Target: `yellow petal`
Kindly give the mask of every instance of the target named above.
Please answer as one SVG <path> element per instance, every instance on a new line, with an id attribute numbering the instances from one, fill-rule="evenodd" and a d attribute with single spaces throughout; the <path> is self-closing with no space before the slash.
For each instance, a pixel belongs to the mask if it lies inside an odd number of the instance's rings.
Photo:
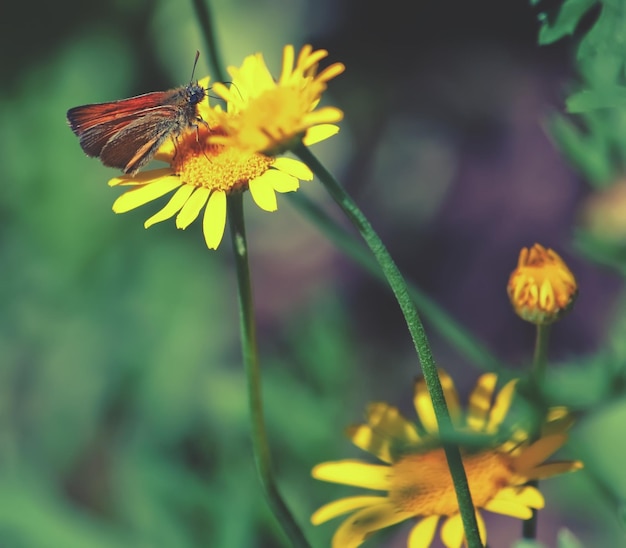
<path id="1" fill-rule="evenodd" d="M 428 548 L 432 543 L 440 516 L 436 515 L 431 515 L 418 522 L 412 529 L 409 535 L 407 543 L 407 548 Z"/>
<path id="2" fill-rule="evenodd" d="M 469 398 L 467 424 L 473 431 L 481 431 L 484 429 L 489 410 L 491 405 L 491 401 L 497 381 L 497 375 L 492 373 L 488 373 L 480 376 Z"/>
<path id="3" fill-rule="evenodd" d="M 450 416 L 454 424 L 458 424 L 462 414 L 461 411 L 461 407 L 459 401 L 459 397 L 451 377 L 442 369 L 438 369 L 439 378 L 441 383 Z"/>
<path id="4" fill-rule="evenodd" d="M 312 51 L 312 47 L 309 45 L 305 45 L 300 52 L 296 66 L 303 71 L 306 71 L 315 65 L 324 58 L 328 55 L 328 51 L 323 49 Z M 310 46 L 310 50 L 308 49 Z"/>
<path id="5" fill-rule="evenodd" d="M 165 140 L 159 148 L 154 156 L 155 160 L 171 163 L 176 153 L 176 147 L 173 139 L 170 138 Z"/>
<path id="6" fill-rule="evenodd" d="M 438 426 L 431 398 L 426 386 L 425 381 L 422 379 L 416 383 L 414 398 L 414 406 L 421 423 L 427 432 L 432 433 L 438 433 Z"/>
<path id="7" fill-rule="evenodd" d="M 168 219 L 175 215 L 183 206 L 195 188 L 189 185 L 182 185 L 172 196 L 164 208 L 145 221 L 144 226 L 146 229 L 155 224 Z"/>
<path id="8" fill-rule="evenodd" d="M 267 171 L 260 176 L 254 179 L 249 182 L 249 189 L 253 199 L 260 208 L 266 211 L 272 212 L 277 210 L 277 201 L 275 192 L 271 178 L 267 178 L 266 176 L 269 171 Z"/>
<path id="9" fill-rule="evenodd" d="M 295 55 L 293 45 L 286 45 L 283 50 L 283 55 L 281 73 L 279 80 L 279 84 L 282 84 L 288 79 L 292 72 Z"/>
<path id="10" fill-rule="evenodd" d="M 198 187 L 186 202 L 176 218 L 176 226 L 180 229 L 185 229 L 197 218 L 202 208 L 206 203 L 209 196 L 210 190 L 204 187 Z"/>
<path id="11" fill-rule="evenodd" d="M 548 410 L 544 425 L 542 429 L 542 435 L 544 436 L 566 432 L 574 424 L 574 418 L 566 407 L 559 406 L 551 408 Z"/>
<path id="12" fill-rule="evenodd" d="M 212 87 L 212 92 L 227 102 L 228 105 L 232 104 L 231 97 L 233 94 L 224 84 L 220 82 L 215 82 Z"/>
<path id="13" fill-rule="evenodd" d="M 318 74 L 316 79 L 323 82 L 327 82 L 332 79 L 338 76 L 344 72 L 346 67 L 341 63 L 334 63 L 324 69 Z"/>
<path id="14" fill-rule="evenodd" d="M 523 475 L 528 479 L 545 479 L 557 475 L 582 469 L 584 466 L 581 461 L 559 461 L 555 462 L 552 462 L 534 467 L 528 470 L 525 470 Z"/>
<path id="15" fill-rule="evenodd" d="M 221 191 L 214 191 L 211 195 L 208 201 L 203 218 L 203 232 L 206 244 L 209 249 L 217 249 L 222 240 L 225 228 L 227 210 L 226 197 L 226 193 Z"/>
<path id="16" fill-rule="evenodd" d="M 490 501 L 483 506 L 484 509 L 488 511 L 524 520 L 530 519 L 532 516 L 532 509 L 526 506 L 513 501 L 503 500 L 497 498 Z"/>
<path id="17" fill-rule="evenodd" d="M 417 444 L 421 440 L 414 425 L 405 419 L 396 408 L 382 402 L 369 404 L 367 411 L 367 425 L 360 425 L 349 428 L 347 432 L 350 439 L 356 446 L 376 456 L 385 462 L 389 463 L 393 461 L 392 452 L 401 452 L 405 447 Z"/>
<path id="18" fill-rule="evenodd" d="M 257 96 L 266 90 L 274 89 L 276 85 L 274 78 L 270 72 L 265 62 L 263 55 L 259 53 L 255 60 L 254 71 L 251 71 L 252 82 L 248 87 L 257 90 Z"/>
<path id="19" fill-rule="evenodd" d="M 158 179 L 154 182 L 145 185 L 128 191 L 123 194 L 116 199 L 113 205 L 113 211 L 117 213 L 121 213 L 129 211 L 156 199 L 166 194 L 181 185 L 180 177 L 171 176 Z"/>
<path id="20" fill-rule="evenodd" d="M 389 464 L 393 461 L 390 450 L 390 440 L 383 436 L 374 433 L 369 426 L 365 425 L 353 426 L 347 430 L 347 435 L 354 445 L 367 452 L 371 453 L 381 460 Z"/>
<path id="21" fill-rule="evenodd" d="M 309 167 L 301 161 L 286 157 L 277 157 L 271 166 L 284 173 L 288 174 L 301 180 L 313 180 L 313 174 Z"/>
<path id="22" fill-rule="evenodd" d="M 391 470 L 389 466 L 383 465 L 376 465 L 357 460 L 349 459 L 344 460 L 327 462 L 318 464 L 313 468 L 311 473 L 314 478 L 325 481 L 354 486 L 378 490 L 388 490 L 390 486 L 390 480 Z"/>
<path id="23" fill-rule="evenodd" d="M 516 501 L 520 504 L 536 509 L 540 509 L 544 507 L 545 503 L 544 498 L 540 491 L 536 487 L 530 486 L 524 486 L 521 488 L 516 488 L 512 487 L 501 490 L 499 494 L 500 497 L 506 497 L 510 496 L 512 500 Z"/>
<path id="24" fill-rule="evenodd" d="M 562 446 L 567 441 L 567 434 L 556 434 L 541 438 L 528 447 L 524 449 L 522 453 L 516 458 L 515 465 L 515 470 L 524 476 L 524 470 L 530 469 L 542 463 Z"/>
<path id="25" fill-rule="evenodd" d="M 388 437 L 398 439 L 406 442 L 409 444 L 414 444 L 420 441 L 420 437 L 413 423 L 404 418 L 398 409 L 383 402 L 376 402 L 368 405 L 366 416 L 368 425 L 377 432 Z"/>
<path id="26" fill-rule="evenodd" d="M 164 177 L 174 176 L 173 172 L 171 168 L 162 168 L 158 169 L 145 171 L 138 173 L 134 176 L 125 175 L 113 178 L 108 183 L 109 186 L 130 185 L 135 186 L 153 182 Z"/>
<path id="27" fill-rule="evenodd" d="M 333 537 L 332 548 L 354 548 L 359 546 L 372 532 L 398 523 L 412 517 L 411 513 L 403 512 L 399 512 L 395 506 L 388 502 L 375 506 L 366 508 L 357 512 L 344 521 L 338 529 Z"/>
<path id="28" fill-rule="evenodd" d="M 520 488 L 511 487 L 500 490 L 496 496 L 483 507 L 489 511 L 522 519 L 529 519 L 532 515 L 532 509 L 539 509 L 543 508 L 545 503 L 542 495 L 536 487 L 529 486 L 525 486 Z"/>
<path id="29" fill-rule="evenodd" d="M 434 434 L 438 433 L 438 427 L 435 413 L 431 398 L 424 379 L 420 379 L 415 385 L 414 405 L 417 413 L 423 426 L 429 433 Z M 451 377 L 440 368 L 439 376 L 444 395 L 453 424 L 458 424 L 461 419 L 461 410 L 458 396 Z"/>
<path id="30" fill-rule="evenodd" d="M 318 525 L 336 517 L 355 510 L 371 506 L 378 505 L 387 501 L 387 497 L 373 496 L 356 496 L 352 497 L 348 497 L 336 500 L 325 505 L 316 510 L 311 517 L 311 524 Z"/>
<path id="31" fill-rule="evenodd" d="M 340 129 L 336 124 L 325 124 L 316 125 L 307 129 L 306 133 L 302 141 L 305 146 L 310 146 L 327 139 L 338 133 Z"/>
<path id="32" fill-rule="evenodd" d="M 441 539 L 444 545 L 448 548 L 460 548 L 464 538 L 464 531 L 461 519 L 460 514 L 454 514 L 445 521 L 441 530 Z"/>
<path id="33" fill-rule="evenodd" d="M 508 412 L 514 396 L 517 379 L 510 381 L 499 391 L 491 411 L 487 427 L 487 432 L 494 432 L 500 425 L 506 416 Z"/>
<path id="34" fill-rule="evenodd" d="M 283 193 L 296 191 L 299 187 L 299 181 L 296 177 L 275 169 L 270 169 L 262 175 L 273 187 L 276 192 Z"/>
<path id="35" fill-rule="evenodd" d="M 308 113 L 303 117 L 302 122 L 303 125 L 308 127 L 320 124 L 332 124 L 341 121 L 344 115 L 343 111 L 335 107 L 324 107 Z"/>

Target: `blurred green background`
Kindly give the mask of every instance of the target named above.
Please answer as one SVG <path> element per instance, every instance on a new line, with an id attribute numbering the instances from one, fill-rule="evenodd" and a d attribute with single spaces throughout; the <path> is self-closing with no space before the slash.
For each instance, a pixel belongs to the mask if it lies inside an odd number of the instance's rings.
<path id="1" fill-rule="evenodd" d="M 207 251 L 197 222 L 183 233 L 170 221 L 144 231 L 143 222 L 160 203 L 116 217 L 110 207 L 118 193 L 105 184 L 116 172 L 85 156 L 65 120 L 67 108 L 178 86 L 188 81 L 196 49 L 201 53 L 197 77 L 208 72 L 208 55 L 190 1 L 42 2 L 4 4 L 0 40 L 3 74 L 0 96 L 0 482 L 0 548 L 92 548 L 278 547 L 286 544 L 260 494 L 249 443 L 245 383 L 240 354 L 235 283 L 228 237 L 217 252 Z M 625 303 L 622 295 L 626 245 L 621 203 L 610 197 L 617 225 L 603 226 L 608 214 L 588 201 L 618 182 L 623 163 L 611 160 L 600 185 L 580 166 L 596 164 L 626 142 L 622 118 L 609 115 L 614 130 L 599 149 L 582 144 L 577 155 L 564 155 L 548 125 L 554 112 L 562 112 L 569 87 L 578 76 L 574 53 L 577 42 L 599 14 L 591 10 L 572 37 L 539 47 L 537 10 L 528 2 L 392 1 L 324 0 L 213 0 L 217 31 L 225 63 L 238 65 L 245 55 L 260 51 L 277 72 L 284 43 L 310 44 L 330 51 L 329 60 L 345 62 L 348 71 L 331 84 L 325 100 L 346 110 L 340 135 L 313 150 L 339 178 L 370 218 L 403 271 L 512 369 L 523 369 L 532 357 L 533 329 L 512 314 L 504 288 L 521 247 L 538 242 L 562 254 L 578 278 L 581 293 L 574 311 L 553 329 L 549 388 L 555 402 L 569 404 L 581 415 L 562 457 L 585 459 L 586 471 L 544 483 L 547 507 L 540 515 L 539 540 L 553 547 L 559 528 L 566 526 L 587 546 L 623 546 L 626 490 Z M 336 525 L 308 526 L 308 516 L 322 503 L 356 491 L 311 480 L 309 471 L 318 461 L 365 456 L 343 439 L 343 427 L 360 420 L 368 401 L 387 400 L 411 416 L 411 392 L 419 368 L 401 315 L 388 290 L 348 260 L 284 196 L 274 216 L 260 211 L 245 197 L 258 321 L 266 415 L 278 484 L 314 547 L 327 545 Z M 435 357 L 453 375 L 461 393 L 466 395 L 481 371 L 432 329 L 425 318 Z M 511 546 L 519 525 L 507 518 L 488 516 L 490 547 Z M 409 522 L 376 535 L 367 545 L 404 547 Z M 301 191 L 339 216 L 316 182 L 303 184 Z"/>

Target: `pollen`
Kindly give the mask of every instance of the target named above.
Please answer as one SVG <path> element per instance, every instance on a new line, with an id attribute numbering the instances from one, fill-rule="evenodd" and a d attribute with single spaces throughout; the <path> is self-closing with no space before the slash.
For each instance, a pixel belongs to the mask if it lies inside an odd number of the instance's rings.
<path id="1" fill-rule="evenodd" d="M 396 510 L 404 512 L 410 512 L 416 515 L 452 515 L 460 511 L 444 450 L 440 448 L 426 453 L 408 455 L 392 465 L 391 488 L 388 495 Z M 514 472 L 510 455 L 493 451 L 484 451 L 479 453 L 463 455 L 463 461 L 473 502 L 478 507 L 484 506 L 504 487 L 509 484 Z"/>
<path id="2" fill-rule="evenodd" d="M 222 191 L 227 193 L 247 190 L 249 181 L 258 177 L 267 171 L 274 162 L 274 158 L 258 153 L 246 152 L 236 148 L 208 142 L 209 136 L 221 134 L 219 130 L 198 127 L 185 134 L 177 143 L 176 152 L 172 161 L 172 171 L 179 176 L 183 184 L 205 188 L 211 191 Z"/>

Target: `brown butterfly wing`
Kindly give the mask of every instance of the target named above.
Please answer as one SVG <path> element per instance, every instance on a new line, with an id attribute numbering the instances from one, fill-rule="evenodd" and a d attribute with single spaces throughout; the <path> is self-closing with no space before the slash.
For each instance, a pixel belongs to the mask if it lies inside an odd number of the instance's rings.
<path id="1" fill-rule="evenodd" d="M 67 118 L 72 131 L 79 137 L 81 146 L 86 154 L 93 157 L 99 157 L 103 149 L 108 142 L 130 125 L 146 117 L 151 118 L 153 113 L 157 113 L 154 123 L 159 123 L 163 117 L 169 117 L 175 118 L 178 110 L 175 105 L 169 104 L 178 94 L 178 90 L 171 90 L 166 92 L 153 92 L 130 98 L 112 102 L 87 105 L 72 108 L 67 113 Z M 146 138 L 151 139 L 150 134 Z"/>
<path id="2" fill-rule="evenodd" d="M 120 133 L 123 129 L 137 120 L 137 114 L 132 114 L 112 120 L 81 129 L 79 136 L 80 145 L 83 150 L 88 156 L 95 157 L 100 156 L 102 150 L 105 146 L 115 135 Z"/>
<path id="3" fill-rule="evenodd" d="M 167 138 L 180 132 L 180 127 L 177 108 L 170 106 L 162 106 L 150 112 L 151 113 L 127 124 L 111 136 L 103 145 L 98 155 L 104 165 L 121 169 L 126 173 L 131 175 L 135 173 L 152 158 L 160 146 Z"/>
<path id="4" fill-rule="evenodd" d="M 127 120 L 141 116 L 153 109 L 169 102 L 177 89 L 163 92 L 152 92 L 129 98 L 110 102 L 85 105 L 72 108 L 67 113 L 67 117 L 70 127 L 78 137 L 85 131 L 91 128 L 108 124 L 114 124 L 118 121 Z"/>

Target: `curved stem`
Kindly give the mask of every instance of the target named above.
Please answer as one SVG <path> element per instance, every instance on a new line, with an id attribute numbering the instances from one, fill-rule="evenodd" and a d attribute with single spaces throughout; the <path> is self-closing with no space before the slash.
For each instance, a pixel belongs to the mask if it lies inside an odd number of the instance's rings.
<path id="1" fill-rule="evenodd" d="M 453 429 L 437 370 L 424 329 L 408 290 L 406 283 L 383 243 L 358 207 L 330 173 L 303 144 L 293 151 L 302 159 L 322 182 L 335 201 L 355 226 L 372 252 L 383 272 L 393 292 L 405 318 L 412 339 L 417 352 L 425 382 L 432 400 L 439 429 L 444 434 Z M 466 538 L 470 548 L 482 548 L 474 509 L 460 452 L 456 445 L 444 442 L 443 446 L 454 485 Z"/>
<path id="2" fill-rule="evenodd" d="M 481 369 L 496 373 L 503 380 L 511 380 L 513 375 L 497 357 L 478 341 L 460 324 L 451 317 L 445 310 L 418 287 L 408 281 L 408 289 L 411 297 L 422 314 L 445 340 L 457 349 L 461 355 L 469 360 Z M 318 228 L 327 235 L 333 243 L 365 270 L 380 280 L 387 281 L 377 262 L 354 235 L 350 234 L 334 219 L 302 192 L 286 193 L 287 198 L 293 202 L 299 210 L 309 217 Z"/>
<path id="3" fill-rule="evenodd" d="M 550 330 L 551 325 L 537 325 L 534 354 L 532 368 L 530 374 L 531 385 L 534 395 L 541 395 L 541 389 L 547 363 L 547 355 Z M 532 517 L 522 523 L 522 536 L 526 539 L 535 539 L 537 532 L 537 523 L 538 513 L 536 509 L 532 509 Z M 538 480 L 532 480 L 526 484 L 536 488 L 538 485 Z"/>
<path id="4" fill-rule="evenodd" d="M 274 514 L 294 547 L 310 548 L 308 543 L 277 489 L 272 472 L 271 460 L 264 420 L 261 386 L 261 379 L 256 338 L 256 327 L 253 303 L 244 220 L 242 194 L 235 193 L 228 196 L 228 214 L 232 245 L 236 264 L 243 357 L 247 379 L 252 444 L 255 462 L 260 481 L 271 508 Z"/>

